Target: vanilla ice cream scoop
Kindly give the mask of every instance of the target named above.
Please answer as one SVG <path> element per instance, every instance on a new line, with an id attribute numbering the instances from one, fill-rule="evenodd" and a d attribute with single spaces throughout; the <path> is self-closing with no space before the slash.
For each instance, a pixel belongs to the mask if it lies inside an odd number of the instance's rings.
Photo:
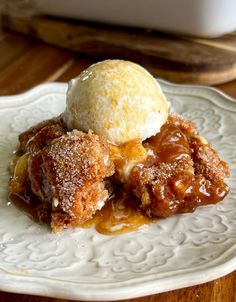
<path id="1" fill-rule="evenodd" d="M 157 81 L 142 67 L 132 62 L 120 60 L 106 60 L 93 65 L 81 73 L 78 77 L 70 81 L 67 94 L 67 106 L 63 116 L 66 123 L 69 129 L 78 129 L 84 131 L 92 130 L 99 135 L 103 135 L 112 143 L 117 144 L 121 144 L 134 139 L 144 140 L 160 131 L 161 126 L 166 122 L 168 114 L 168 103 Z"/>

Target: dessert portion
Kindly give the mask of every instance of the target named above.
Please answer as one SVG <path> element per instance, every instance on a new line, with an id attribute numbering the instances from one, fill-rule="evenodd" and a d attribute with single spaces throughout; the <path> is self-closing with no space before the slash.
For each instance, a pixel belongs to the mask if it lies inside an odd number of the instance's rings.
<path id="1" fill-rule="evenodd" d="M 151 154 L 142 165 L 138 165 L 133 168 L 128 179 L 128 185 L 136 196 L 140 201 L 140 207 L 145 214 L 151 217 L 165 217 L 170 216 L 176 213 L 193 212 L 197 206 L 216 203 L 222 200 L 228 192 L 228 187 L 224 182 L 224 178 L 229 176 L 228 166 L 223 160 L 222 162 L 214 149 L 207 142 L 203 137 L 199 136 L 194 124 L 180 116 L 176 115 L 170 115 L 167 121 L 162 127 L 160 132 L 143 143 L 144 148 Z"/>
<path id="2" fill-rule="evenodd" d="M 169 105 L 159 86 L 149 73 L 134 63 L 117 60 L 107 60 L 91 66 L 69 84 L 66 110 L 60 116 L 38 124 L 19 135 L 19 144 L 11 163 L 12 176 L 9 182 L 9 199 L 32 215 L 35 220 L 50 224 L 54 233 L 66 228 L 96 226 L 98 231 L 105 234 L 116 234 L 134 230 L 147 224 L 154 218 L 170 216 L 177 213 L 192 212 L 197 206 L 217 203 L 227 195 L 229 189 L 224 179 L 229 176 L 228 166 L 205 139 L 199 135 L 194 124 L 177 114 L 168 114 Z"/>
<path id="3" fill-rule="evenodd" d="M 21 134 L 19 138 L 20 144 L 16 154 L 19 158 L 16 165 L 13 177 L 10 181 L 9 187 L 11 192 L 30 204 L 32 200 L 36 201 L 36 215 L 38 220 L 45 222 L 50 222 L 53 231 L 56 232 L 63 228 L 74 227 L 82 223 L 91 218 L 96 211 L 102 208 L 109 195 L 108 189 L 109 185 L 106 179 L 114 173 L 114 165 L 109 159 L 109 146 L 105 139 L 90 132 L 86 133 L 76 130 L 66 132 L 61 118 L 50 120 L 36 126 Z"/>

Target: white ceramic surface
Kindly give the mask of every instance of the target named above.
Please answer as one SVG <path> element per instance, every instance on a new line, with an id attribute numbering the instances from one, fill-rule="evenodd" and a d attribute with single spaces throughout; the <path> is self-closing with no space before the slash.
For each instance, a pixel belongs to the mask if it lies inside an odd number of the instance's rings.
<path id="1" fill-rule="evenodd" d="M 0 219 L 0 289 L 6 291 L 33 294 L 79 300 L 115 300 L 152 294 L 206 282 L 224 275 L 236 269 L 236 126 L 236 104 L 227 96 L 211 88 L 192 86 L 175 85 L 161 81 L 162 87 L 174 109 L 195 121 L 201 133 L 209 140 L 231 167 L 231 177 L 229 181 L 231 192 L 224 201 L 214 206 L 201 207 L 191 214 L 184 214 L 161 220 L 140 231 L 117 236 L 107 236 L 99 234 L 93 229 L 84 229 L 66 230 L 58 235 L 51 234 L 48 227 L 34 223 L 23 213 L 7 202 L 8 165 L 12 150 L 16 145 L 18 133 L 39 121 L 56 115 L 64 110 L 67 84 L 48 84 L 39 86 L 21 95 L 0 98 Z"/>
<path id="2" fill-rule="evenodd" d="M 236 30 L 236 20 L 235 16 L 236 8 L 236 0 L 170 0 L 134 0 L 130 1 L 124 0 L 101 0 L 97 1 L 91 0 L 36 0 L 32 0 L 39 11 L 46 14 L 57 16 L 75 18 L 83 20 L 88 20 L 116 24 L 140 27 L 160 30 L 170 32 L 181 33 L 198 36 L 209 37 L 215 37 Z"/>

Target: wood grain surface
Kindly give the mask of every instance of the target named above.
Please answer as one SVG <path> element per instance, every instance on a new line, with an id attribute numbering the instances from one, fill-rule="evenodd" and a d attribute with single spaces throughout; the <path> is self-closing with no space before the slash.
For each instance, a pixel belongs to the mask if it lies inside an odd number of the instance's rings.
<path id="1" fill-rule="evenodd" d="M 24 92 L 35 85 L 45 82 L 54 81 L 61 81 L 66 82 L 76 75 L 93 62 L 93 60 L 75 54 L 69 51 L 63 50 L 16 34 L 12 34 L 8 32 L 4 32 L 0 34 L 0 95 L 10 95 L 16 93 Z M 124 300 L 123 302 L 221 302 L 236 302 L 236 271 L 222 278 L 200 285 L 141 298 Z M 57 299 L 19 294 L 0 292 L 0 302 L 66 302 L 69 300 L 63 299 Z M 236 98 L 236 80 L 217 87 Z"/>
<path id="2" fill-rule="evenodd" d="M 235 291 L 236 293 L 236 272 L 235 272 L 223 278 L 221 278 L 215 281 L 192 287 L 155 295 L 134 299 L 123 300 L 120 302 L 235 302 L 236 300 Z M 12 294 L 0 292 L 0 302 L 63 302 L 67 302 L 70 300 L 62 299 L 57 299 L 42 297 Z M 80 302 L 79 300 L 76 302 Z"/>
<path id="3" fill-rule="evenodd" d="M 139 29 L 133 29 L 90 23 L 81 22 L 33 15 L 17 15 L 8 13 L 3 16 L 3 26 L 8 29 L 23 33 L 48 43 L 77 52 L 88 55 L 96 59 L 115 58 L 127 59 L 131 58 L 144 66 L 156 76 L 163 77 L 172 81 L 205 84 L 217 84 L 229 81 L 236 78 L 236 55 L 235 36 L 232 34 L 227 37 L 227 43 L 221 39 L 215 39 L 214 43 L 207 40 L 192 39 L 184 37 L 177 37 L 156 32 L 149 32 Z"/>

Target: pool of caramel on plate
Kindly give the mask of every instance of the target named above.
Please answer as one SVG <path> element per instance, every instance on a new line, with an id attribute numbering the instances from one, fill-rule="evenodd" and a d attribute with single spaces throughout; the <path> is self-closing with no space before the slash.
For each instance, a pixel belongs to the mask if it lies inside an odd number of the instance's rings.
<path id="1" fill-rule="evenodd" d="M 86 228 L 94 227 L 100 233 L 107 235 L 113 235 L 125 233 L 137 230 L 148 225 L 151 221 L 151 219 L 142 214 L 142 212 L 138 209 L 138 205 L 137 201 L 134 196 L 133 196 L 127 192 L 119 190 L 114 197 L 110 199 L 102 209 L 96 212 L 94 216 L 89 220 L 79 226 L 79 227 Z M 27 194 L 24 196 L 19 194 L 13 193 L 9 193 L 9 200 L 18 208 L 23 211 L 30 216 L 30 218 L 37 222 L 41 222 L 38 213 L 39 213 L 38 209 L 42 204 L 37 197 L 32 194 Z M 50 217 L 45 217 L 42 222 L 49 224 L 50 222 Z"/>

